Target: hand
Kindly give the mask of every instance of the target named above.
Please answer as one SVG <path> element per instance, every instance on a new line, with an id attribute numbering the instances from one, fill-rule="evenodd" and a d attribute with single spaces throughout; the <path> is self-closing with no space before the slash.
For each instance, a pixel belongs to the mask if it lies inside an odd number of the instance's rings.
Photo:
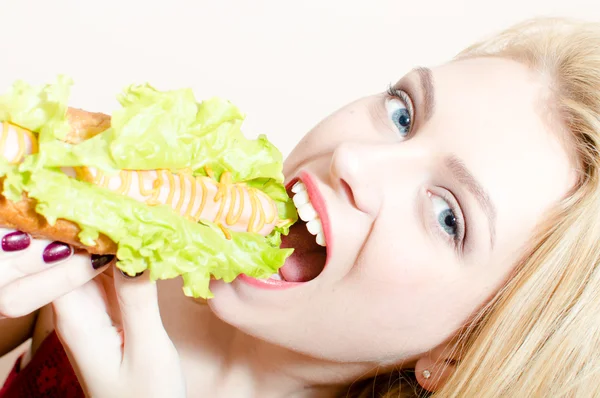
<path id="1" fill-rule="evenodd" d="M 63 243 L 31 238 L 28 234 L 22 232 L 4 228 L 0 228 L 0 317 L 14 318 L 26 315 L 40 308 L 61 296 L 86 283 L 107 269 L 114 256 L 91 256 L 86 253 L 75 253 L 72 247 Z"/>
<path id="2" fill-rule="evenodd" d="M 185 397 L 185 384 L 178 353 L 163 327 L 159 311 L 156 285 L 144 274 L 131 278 L 112 268 L 95 279 L 54 301 L 55 325 L 57 333 L 69 357 L 70 361 L 87 396 L 102 398 L 107 397 Z"/>

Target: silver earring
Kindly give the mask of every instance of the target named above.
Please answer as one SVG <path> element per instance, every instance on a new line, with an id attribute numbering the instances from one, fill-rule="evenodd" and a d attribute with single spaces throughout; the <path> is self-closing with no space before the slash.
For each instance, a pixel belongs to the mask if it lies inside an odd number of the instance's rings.
<path id="1" fill-rule="evenodd" d="M 422 375 L 424 378 L 425 379 L 429 379 L 431 377 L 431 373 L 428 369 L 422 371 Z"/>

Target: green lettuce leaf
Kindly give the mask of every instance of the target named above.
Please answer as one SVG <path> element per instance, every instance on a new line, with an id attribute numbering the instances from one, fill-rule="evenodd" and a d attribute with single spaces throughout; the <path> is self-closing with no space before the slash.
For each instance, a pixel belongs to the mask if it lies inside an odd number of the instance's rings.
<path id="1" fill-rule="evenodd" d="M 20 175 L 17 170 L 17 166 L 9 164 L 7 160 L 0 156 L 0 179 L 3 179 L 3 183 L 0 187 L 0 192 L 9 200 L 16 202 L 21 199 L 21 195 L 23 191 L 22 179 Z"/>
<path id="2" fill-rule="evenodd" d="M 43 142 L 40 147 L 40 156 L 26 160 L 30 163 L 35 161 L 39 167 L 72 167 L 81 166 L 96 167 L 110 174 L 123 169 L 147 170 L 158 169 L 168 169 L 172 170 L 189 169 L 196 175 L 208 176 L 208 169 L 217 181 L 225 171 L 231 172 L 232 182 L 244 182 L 267 193 L 277 203 L 280 219 L 290 221 L 276 229 L 270 238 L 275 245 L 279 233 L 287 234 L 289 228 L 297 219 L 296 211 L 283 186 L 283 157 L 279 150 L 262 134 L 255 139 L 247 139 L 240 130 L 244 117 L 237 107 L 224 99 L 214 98 L 198 103 L 190 89 L 159 91 L 149 85 L 130 85 L 118 98 L 122 108 L 113 113 L 111 127 L 102 133 L 78 145 L 72 145 L 56 139 Z"/>
<path id="3" fill-rule="evenodd" d="M 51 132 L 53 137 L 62 138 L 69 132 L 69 126 L 66 118 L 67 102 L 72 84 L 72 80 L 64 76 L 58 76 L 56 83 L 38 86 L 33 86 L 23 81 L 15 82 L 8 92 L 0 97 L 0 120 L 8 122 L 27 129 L 35 133 L 39 133 L 43 130 Z"/>
<path id="4" fill-rule="evenodd" d="M 85 166 L 96 167 L 110 173 L 120 170 L 191 169 L 195 175 L 206 175 L 206 166 L 212 169 L 217 180 L 225 170 L 231 172 L 233 182 L 264 178 L 273 179 L 278 182 L 283 182 L 282 165 L 283 161 L 281 153 L 262 135 L 255 139 L 248 139 L 240 132 L 244 117 L 236 107 L 228 101 L 218 98 L 214 98 L 198 103 L 190 89 L 159 91 L 147 84 L 129 86 L 119 98 L 122 107 L 113 113 L 110 128 L 97 136 L 78 145 L 71 145 L 58 140 L 46 143 L 40 150 L 44 155 L 38 160 L 46 167 Z"/>

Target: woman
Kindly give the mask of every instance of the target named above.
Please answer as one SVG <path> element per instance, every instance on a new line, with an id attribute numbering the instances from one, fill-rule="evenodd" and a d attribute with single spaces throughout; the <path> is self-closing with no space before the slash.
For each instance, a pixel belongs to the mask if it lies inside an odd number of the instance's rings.
<path id="1" fill-rule="evenodd" d="M 56 338 L 57 334 L 84 389 L 91 396 L 355 397 L 388 396 L 532 397 L 598 396 L 600 329 L 600 219 L 600 25 L 540 19 L 516 26 L 468 49 L 451 62 L 431 69 L 418 67 L 383 94 L 363 98 L 334 113 L 304 137 L 286 161 L 285 172 L 307 221 L 318 215 L 325 233 L 326 253 L 300 222 L 284 243 L 297 249 L 281 271 L 282 281 L 263 282 L 243 277 L 228 285 L 214 280 L 210 288 L 216 296 L 206 306 L 183 297 L 178 280 L 161 283 L 158 290 L 141 275 L 131 280 L 112 270 L 110 259 L 73 256 L 68 247 L 36 241 L 10 230 L 0 268 L 0 313 L 13 319 L 0 320 L 1 354 L 33 335 L 33 356 L 24 356 L 6 388 L 8 397 L 17 389 L 76 396 L 79 391 Z"/>

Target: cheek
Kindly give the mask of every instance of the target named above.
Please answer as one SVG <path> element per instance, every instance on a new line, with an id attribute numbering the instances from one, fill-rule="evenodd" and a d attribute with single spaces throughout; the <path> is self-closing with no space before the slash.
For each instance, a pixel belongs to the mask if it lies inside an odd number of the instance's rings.
<path id="1" fill-rule="evenodd" d="M 396 226 L 394 235 L 385 232 L 386 228 L 374 228 L 372 233 L 353 271 L 354 276 L 359 282 L 366 298 L 370 296 L 375 302 L 370 306 L 394 313 L 403 323 L 417 321 L 424 317 L 428 317 L 444 302 L 452 280 L 457 277 L 451 273 L 453 266 L 446 257 L 426 241 L 420 233 L 401 233 Z"/>
<path id="2" fill-rule="evenodd" d="M 397 224 L 384 226 L 380 223 L 373 231 L 353 271 L 353 277 L 357 293 L 357 305 L 367 307 L 371 315 L 371 321 L 377 329 L 399 335 L 400 341 L 411 340 L 414 349 L 431 347 L 442 342 L 458 329 L 468 318 L 470 313 L 478 306 L 481 299 L 478 285 L 466 266 L 459 264 L 451 249 L 447 249 L 414 226 L 401 228 Z"/>

